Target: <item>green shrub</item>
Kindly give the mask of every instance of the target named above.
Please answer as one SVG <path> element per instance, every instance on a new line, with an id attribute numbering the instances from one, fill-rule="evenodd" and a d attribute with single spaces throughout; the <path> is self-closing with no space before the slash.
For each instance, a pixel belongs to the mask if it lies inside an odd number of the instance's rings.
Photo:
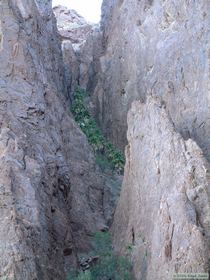
<path id="1" fill-rule="evenodd" d="M 93 242 L 93 251 L 91 254 L 95 256 L 99 256 L 97 263 L 89 270 L 85 272 L 78 272 L 80 273 L 73 272 L 68 278 L 68 280 L 111 280 L 109 279 L 116 280 L 132 280 L 131 273 L 131 265 L 129 261 L 124 257 L 120 257 L 115 254 L 112 247 L 111 238 L 110 234 L 108 232 L 104 233 L 100 232 L 95 235 Z"/>
<path id="2" fill-rule="evenodd" d="M 100 256 L 99 260 L 95 266 L 91 269 L 92 280 L 101 279 L 107 280 L 111 279 L 116 280 L 130 280 L 131 278 L 131 265 L 127 258 L 117 256 L 114 252 L 112 246 L 111 237 L 109 232 L 104 233 L 102 232 L 98 232 L 95 236 L 93 242 L 94 254 Z"/>
<path id="3" fill-rule="evenodd" d="M 68 280 L 92 280 L 91 273 L 92 272 L 88 271 L 83 272 L 83 271 L 78 273 L 73 271 L 73 272 L 70 273 L 67 279 Z"/>
<path id="4" fill-rule="evenodd" d="M 102 154 L 98 153 L 96 155 L 96 164 L 100 167 L 102 171 L 111 170 L 115 169 L 114 168 L 114 167 L 113 163 L 110 162 L 107 157 Z"/>
<path id="5" fill-rule="evenodd" d="M 121 173 L 123 172 L 125 162 L 124 155 L 119 151 L 110 143 L 105 139 L 97 125 L 95 120 L 90 114 L 85 104 L 85 100 L 87 93 L 81 89 L 77 89 L 74 94 L 74 98 L 71 109 L 72 112 L 76 121 L 79 125 L 81 129 L 85 134 L 90 144 L 93 148 L 97 158 L 98 155 L 99 162 L 102 163 L 102 168 L 107 168 L 105 167 L 111 168 Z M 110 164 L 105 163 L 105 159 L 106 159 Z"/>
<path id="6" fill-rule="evenodd" d="M 101 256 L 108 255 L 111 253 L 109 252 L 113 253 L 112 250 L 112 243 L 111 236 L 109 232 L 97 232 L 94 237 L 92 242 L 93 250 L 93 254 Z"/>

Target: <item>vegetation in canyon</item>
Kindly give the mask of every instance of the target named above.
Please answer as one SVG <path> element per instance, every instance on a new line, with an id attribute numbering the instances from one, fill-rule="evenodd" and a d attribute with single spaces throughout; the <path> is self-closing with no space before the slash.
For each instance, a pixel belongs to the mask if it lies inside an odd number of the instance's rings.
<path id="1" fill-rule="evenodd" d="M 93 256 L 98 256 L 98 260 L 95 265 L 90 268 L 90 270 L 82 271 L 78 272 L 74 271 L 70 273 L 67 280 L 110 280 L 108 279 L 117 280 L 132 280 L 131 273 L 131 265 L 128 259 L 129 258 L 118 256 L 114 253 L 112 245 L 111 237 L 109 232 L 97 232 L 93 239 L 93 251 L 89 254 Z"/>
<path id="2" fill-rule="evenodd" d="M 87 137 L 89 142 L 93 148 L 96 156 L 96 161 L 102 169 L 109 168 L 121 173 L 123 172 L 125 161 L 124 155 L 118 150 L 109 142 L 105 138 L 102 134 L 101 130 L 99 129 L 95 120 L 90 114 L 84 99 L 89 95 L 83 89 L 77 88 L 74 94 L 74 98 L 71 109 L 72 112 L 76 121 L 79 125 L 81 129 Z"/>

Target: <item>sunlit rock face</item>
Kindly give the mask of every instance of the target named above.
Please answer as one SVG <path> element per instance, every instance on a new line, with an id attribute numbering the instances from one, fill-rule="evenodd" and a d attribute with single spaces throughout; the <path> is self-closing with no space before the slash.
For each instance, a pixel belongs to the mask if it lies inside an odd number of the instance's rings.
<path id="1" fill-rule="evenodd" d="M 176 132 L 164 104 L 158 99 L 150 97 L 145 104 L 135 101 L 128 115 L 128 145 L 126 149 L 126 163 L 123 187 L 118 205 L 115 214 L 114 222 L 112 227 L 113 241 L 116 251 L 122 254 L 129 255 L 133 264 L 134 278 L 148 280 L 165 280 L 172 279 L 174 273 L 207 273 L 210 268 L 209 264 L 210 256 L 210 166 L 204 157 L 201 150 L 192 139 L 185 141 L 180 134 Z"/>
<path id="2" fill-rule="evenodd" d="M 103 177 L 96 172 L 93 153 L 84 136 L 72 119 L 66 102 L 67 92 L 64 82 L 64 71 L 60 43 L 57 34 L 56 23 L 52 12 L 51 1 L 3 0 L 0 5 L 0 151 L 0 278 L 11 280 L 47 280 L 66 279 L 66 273 L 71 267 L 76 265 L 76 252 L 89 249 L 89 237 L 97 230 L 103 229 L 105 224 L 103 205 L 105 183 Z"/>
<path id="3" fill-rule="evenodd" d="M 147 95 L 153 94 L 162 98 L 165 102 L 168 110 L 177 130 L 182 134 L 185 139 L 193 138 L 203 150 L 205 155 L 210 156 L 210 133 L 210 113 L 207 80 L 208 82 L 208 64 L 207 43 L 208 21 L 207 17 L 208 1 L 169 0 L 165 1 L 151 0 L 133 0 L 129 1 L 115 0 L 105 0 L 102 9 L 102 24 L 104 53 L 101 57 L 101 79 L 96 88 L 95 96 L 99 91 L 98 104 L 99 112 L 98 117 L 104 132 L 113 142 L 123 149 L 127 141 L 126 136 L 127 125 L 126 120 L 128 111 L 133 101 L 138 100 L 145 101 Z"/>

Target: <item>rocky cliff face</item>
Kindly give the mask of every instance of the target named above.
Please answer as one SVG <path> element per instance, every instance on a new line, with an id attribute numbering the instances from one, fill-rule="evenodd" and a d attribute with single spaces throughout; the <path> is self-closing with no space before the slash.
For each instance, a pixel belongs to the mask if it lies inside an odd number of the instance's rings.
<path id="1" fill-rule="evenodd" d="M 128 116 L 128 145 L 126 149 L 126 160 L 125 175 L 122 193 L 118 204 L 112 229 L 115 247 L 117 251 L 124 254 L 128 253 L 126 248 L 130 248 L 130 256 L 134 266 L 135 279 L 144 279 L 151 280 L 156 279 L 167 280 L 173 278 L 173 273 L 203 273 L 209 271 L 210 249 L 210 177 L 210 166 L 203 156 L 201 150 L 192 139 L 185 141 L 180 134 L 176 132 L 162 101 L 149 98 L 145 104 L 134 102 Z"/>
<path id="2" fill-rule="evenodd" d="M 98 24 L 91 24 L 87 22 L 84 18 L 79 15 L 75 11 L 62 6 L 57 6 L 53 8 L 53 10 L 56 17 L 58 30 L 59 31 L 62 47 L 65 69 L 66 78 L 66 82 L 71 98 L 76 87 L 80 87 L 90 92 L 93 92 L 96 86 L 98 79 L 98 73 L 100 73 L 100 64 L 99 59 L 101 55 L 102 51 L 102 43 L 101 32 Z"/>
<path id="3" fill-rule="evenodd" d="M 123 188 L 116 212 L 112 230 L 116 251 L 126 254 L 126 247 L 132 247 L 131 257 L 133 261 L 135 279 L 171 279 L 174 272 L 209 272 L 209 244 L 210 229 L 209 225 L 210 193 L 209 170 L 210 142 L 210 115 L 208 89 L 208 82 L 207 1 L 136 1 L 109 0 L 103 2 L 102 26 L 104 54 L 100 57 L 101 69 L 100 77 L 93 96 L 98 112 L 98 119 L 106 135 L 119 147 L 123 149 L 128 139 L 126 151 L 127 160 Z M 127 114 L 131 106 L 129 114 L 127 123 Z M 126 131 L 128 126 L 128 132 L 126 141 Z M 139 100 L 136 104 L 133 100 Z"/>
<path id="4" fill-rule="evenodd" d="M 152 0 L 154 1 L 144 0 L 140 1 L 134 0 L 129 1 L 115 0 L 111 0 L 103 2 L 102 17 L 102 23 L 104 54 L 100 57 L 102 71 L 101 79 L 94 93 L 98 100 L 100 110 L 98 117 L 106 135 L 123 150 L 126 142 L 127 114 L 133 100 L 140 100 L 145 101 L 147 95 L 159 96 L 166 102 L 168 111 L 177 130 L 182 134 L 185 139 L 193 138 L 208 157 L 210 153 L 210 143 L 209 138 L 210 124 L 209 119 L 210 115 L 207 83 L 208 75 L 208 62 L 207 43 L 208 21 L 207 17 L 208 1 L 176 1 L 172 0 L 164 1 Z"/>
<path id="5" fill-rule="evenodd" d="M 96 171 L 93 153 L 85 137 L 74 122 L 65 103 L 67 92 L 64 83 L 64 74 L 62 56 L 51 6 L 51 1 L 3 0 L 0 4 L 0 147 L 0 270 L 0 278 L 22 280 L 32 280 L 65 279 L 65 273 L 72 266 L 76 265 L 76 252 L 87 249 L 89 236 L 96 230 L 103 229 L 106 215 L 103 207 L 109 199 L 104 193 L 105 183 L 103 177 Z"/>
<path id="6" fill-rule="evenodd" d="M 92 92 L 93 111 L 106 135 L 122 150 L 128 141 L 126 152 L 127 161 L 122 193 L 116 211 L 112 231 L 115 250 L 122 254 L 127 253 L 126 247 L 130 248 L 130 256 L 134 266 L 134 279 L 169 280 L 173 272 L 210 272 L 210 212 L 209 151 L 210 113 L 207 92 L 207 1 L 104 0 L 101 31 L 85 22 L 78 14 L 60 7 L 55 9 L 60 35 L 58 35 L 50 1 L 36 0 L 1 0 L 0 6 L 0 235 L 0 276 L 10 280 L 63 280 L 68 270 L 77 265 L 77 253 L 89 250 L 89 238 L 96 230 L 104 230 L 111 220 L 114 206 L 110 182 L 96 167 L 94 156 L 86 138 L 72 119 L 67 101 L 77 84 Z M 125 120 L 132 103 L 132 107 L 128 115 L 128 126 Z"/>
<path id="7" fill-rule="evenodd" d="M 88 37 L 92 30 L 92 24 L 90 24 L 81 16 L 74 10 L 66 8 L 66 7 L 60 5 L 54 7 L 53 10 L 57 20 L 57 26 L 60 34 L 62 38 L 62 41 L 66 39 L 71 41 L 73 45 L 80 44 L 82 44 Z"/>

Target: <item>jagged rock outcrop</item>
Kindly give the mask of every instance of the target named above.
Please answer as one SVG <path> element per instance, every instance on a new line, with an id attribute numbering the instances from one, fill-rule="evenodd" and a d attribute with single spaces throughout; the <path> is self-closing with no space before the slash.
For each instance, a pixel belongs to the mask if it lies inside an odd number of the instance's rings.
<path id="1" fill-rule="evenodd" d="M 73 9 L 68 9 L 67 7 L 59 5 L 54 7 L 53 10 L 57 20 L 57 27 L 61 36 L 62 40 L 70 40 L 73 45 L 83 44 L 82 43 L 87 39 L 89 35 L 92 31 L 93 25 L 89 23 Z"/>
<path id="2" fill-rule="evenodd" d="M 83 45 L 81 45 L 78 55 L 80 67 L 79 80 L 79 85 L 86 90 L 91 93 L 95 90 L 98 80 L 98 76 L 100 75 L 101 71 L 100 57 L 102 53 L 102 39 L 101 32 L 98 26 L 95 26 L 92 31 L 92 32 L 88 37 L 86 41 Z"/>
<path id="3" fill-rule="evenodd" d="M 57 31 L 50 0 L 1 0 L 0 5 L 0 233 L 0 276 L 10 280 L 64 280 L 68 270 L 77 265 L 77 252 L 88 251 L 90 237 L 97 230 L 107 230 L 106 224 L 111 222 L 115 201 L 111 187 L 113 183 L 96 168 L 94 156 L 86 138 L 72 119 L 67 101 L 77 84 L 92 92 L 92 109 L 105 133 L 122 150 L 126 144 L 127 112 L 133 102 L 128 119 L 128 145 L 126 151 L 127 159 L 124 184 L 112 229 L 114 244 L 117 251 L 123 254 L 129 245 L 136 279 L 156 280 L 169 280 L 173 272 L 210 272 L 210 207 L 209 164 L 206 160 L 210 155 L 210 122 L 209 99 L 207 93 L 208 72 L 207 53 L 207 1 L 144 0 L 140 1 L 104 0 L 101 31 L 84 21 L 78 14 L 61 7 L 56 9 L 60 37 Z M 136 99 L 141 101 L 133 103 Z"/>
<path id="4" fill-rule="evenodd" d="M 176 131 L 165 108 L 165 104 L 158 99 L 149 97 L 146 103 L 134 102 L 128 116 L 128 145 L 126 149 L 126 161 L 125 174 L 122 192 L 115 215 L 112 231 L 115 248 L 118 252 L 124 254 L 128 253 L 126 248 L 130 247 L 130 255 L 134 268 L 135 280 L 167 280 L 172 279 L 175 272 L 184 273 L 205 273 L 210 272 L 210 165 L 204 158 L 201 150 L 194 141 L 190 139 L 186 141 Z"/>
<path id="5" fill-rule="evenodd" d="M 126 246 L 132 249 L 131 255 L 136 279 L 158 280 L 171 279 L 174 272 L 208 272 L 210 256 L 210 226 L 209 222 L 210 212 L 210 193 L 209 170 L 210 146 L 210 107 L 208 92 L 208 53 L 207 34 L 208 30 L 207 9 L 208 4 L 206 0 L 199 1 L 176 1 L 172 0 L 162 1 L 154 0 L 132 1 L 111 0 L 103 2 L 102 17 L 102 35 L 103 54 L 100 58 L 101 71 L 93 97 L 94 102 L 97 108 L 98 120 L 105 134 L 119 147 L 123 150 L 126 143 L 127 113 L 132 108 L 128 116 L 128 145 L 126 149 L 127 160 L 123 188 L 112 228 L 114 244 L 117 251 L 126 254 Z"/>
<path id="6" fill-rule="evenodd" d="M 101 55 L 102 51 L 102 43 L 101 32 L 98 24 L 91 24 L 89 23 L 75 11 L 62 6 L 57 6 L 53 8 L 57 21 L 57 25 L 61 40 L 65 67 L 66 79 L 67 84 L 70 94 L 71 95 L 76 87 L 80 87 L 90 92 L 93 92 L 96 86 L 98 79 L 98 73 L 101 73 L 100 67 L 100 63 L 99 59 Z"/>
<path id="7" fill-rule="evenodd" d="M 126 144 L 127 114 L 134 100 L 141 100 L 133 104 L 128 120 L 128 146 L 126 150 L 127 158 L 123 190 L 118 204 L 112 229 L 115 250 L 122 254 L 127 254 L 126 247 L 133 249 L 130 253 L 136 279 L 158 280 L 171 279 L 174 272 L 208 272 L 210 257 L 210 200 L 209 164 L 206 159 L 210 157 L 210 121 L 208 89 L 207 29 L 207 1 L 147 1 L 130 1 L 111 0 L 103 2 L 102 24 L 101 28 L 102 34 L 93 38 L 89 35 L 80 51 L 81 56 L 90 54 L 84 64 L 85 75 L 79 75 L 78 83 L 87 88 L 88 80 L 92 86 L 90 90 L 95 114 L 105 134 L 122 150 Z M 98 62 L 91 76 L 89 70 L 92 62 Z M 100 47 L 95 51 L 96 45 L 94 39 Z"/>
<path id="8" fill-rule="evenodd" d="M 208 1 L 169 0 L 165 1 L 153 0 L 133 0 L 129 1 L 115 0 L 104 0 L 102 14 L 102 27 L 104 52 L 100 59 L 101 65 L 100 81 L 95 91 L 94 98 L 98 99 L 96 106 L 98 107 L 98 118 L 105 134 L 116 144 L 123 149 L 126 143 L 127 113 L 133 101 L 140 100 L 145 101 L 147 95 L 151 93 L 161 97 L 166 103 L 168 110 L 177 130 L 182 134 L 185 139 L 193 138 L 203 150 L 205 155 L 210 156 L 210 116 L 208 92 L 208 48 L 207 44 L 208 36 L 208 19 L 207 15 Z"/>
<path id="9" fill-rule="evenodd" d="M 60 44 L 57 34 L 56 25 L 51 6 L 51 1 L 33 0 L 2 0 L 0 4 L 0 148 L 0 278 L 11 280 L 48 280 L 65 279 L 65 275 L 69 268 L 77 264 L 76 252 L 88 249 L 88 240 L 95 230 L 103 229 L 106 219 L 110 219 L 110 212 L 106 210 L 109 199 L 108 192 L 104 190 L 108 184 L 100 173 L 96 171 L 94 156 L 86 138 L 74 122 L 65 103 L 67 92 L 64 82 L 64 72 Z"/>

